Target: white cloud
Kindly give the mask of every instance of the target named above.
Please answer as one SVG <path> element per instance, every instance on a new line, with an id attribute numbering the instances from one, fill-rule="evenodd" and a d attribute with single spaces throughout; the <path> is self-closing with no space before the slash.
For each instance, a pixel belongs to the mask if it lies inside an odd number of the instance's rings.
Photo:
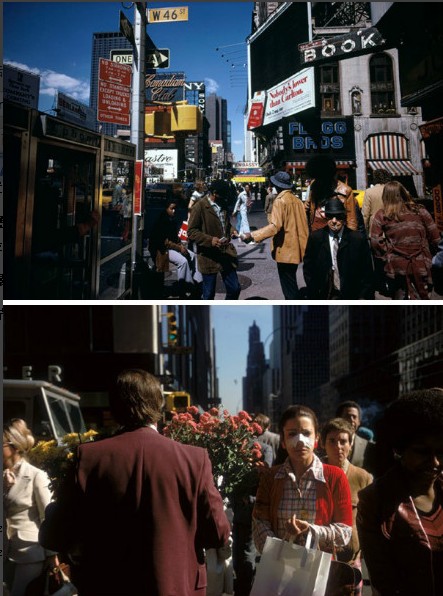
<path id="1" fill-rule="evenodd" d="M 53 96 L 57 90 L 67 94 L 79 101 L 89 103 L 90 90 L 89 81 L 82 80 L 71 77 L 67 75 L 50 70 L 43 70 L 13 61 L 6 60 L 5 63 L 17 68 L 27 71 L 40 76 L 40 93 L 43 95 Z"/>
<path id="2" fill-rule="evenodd" d="M 206 90 L 207 93 L 215 93 L 219 90 L 219 85 L 214 79 L 210 78 L 205 78 L 205 82 Z"/>

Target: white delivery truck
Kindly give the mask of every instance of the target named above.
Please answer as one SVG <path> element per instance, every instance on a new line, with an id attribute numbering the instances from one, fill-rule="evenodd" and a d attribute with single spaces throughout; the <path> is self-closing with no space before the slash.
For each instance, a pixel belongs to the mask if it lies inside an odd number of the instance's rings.
<path id="1" fill-rule="evenodd" d="M 87 432 L 80 408 L 80 396 L 47 381 L 6 379 L 3 382 L 3 418 L 5 422 L 13 418 L 23 418 L 37 440 L 46 440 L 55 439 L 59 442 L 64 435 L 75 432 L 80 433 Z"/>

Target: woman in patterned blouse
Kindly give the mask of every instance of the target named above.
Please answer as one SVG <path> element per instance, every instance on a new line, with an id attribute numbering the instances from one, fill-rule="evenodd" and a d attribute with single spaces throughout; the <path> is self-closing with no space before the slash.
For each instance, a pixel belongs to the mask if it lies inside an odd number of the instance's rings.
<path id="1" fill-rule="evenodd" d="M 432 282 L 431 271 L 431 252 L 436 253 L 441 234 L 431 216 L 425 208 L 415 204 L 404 186 L 396 181 L 386 183 L 383 190 L 383 208 L 375 213 L 371 228 L 371 244 L 376 258 L 381 259 L 384 263 L 384 270 L 392 289 L 392 299 L 429 299 L 429 286 Z"/>
<path id="2" fill-rule="evenodd" d="M 280 423 L 281 444 L 288 454 L 284 463 L 263 472 L 258 489 L 253 515 L 253 530 L 254 540 L 258 551 L 262 552 L 267 536 L 275 536 L 282 539 L 294 538 L 295 543 L 304 544 L 308 530 L 312 528 L 319 536 L 321 550 L 332 552 L 336 548 L 342 548 L 350 542 L 352 530 L 352 509 L 349 483 L 342 469 L 321 462 L 314 452 L 318 439 L 318 422 L 315 413 L 309 408 L 303 405 L 290 406 L 283 414 Z"/>

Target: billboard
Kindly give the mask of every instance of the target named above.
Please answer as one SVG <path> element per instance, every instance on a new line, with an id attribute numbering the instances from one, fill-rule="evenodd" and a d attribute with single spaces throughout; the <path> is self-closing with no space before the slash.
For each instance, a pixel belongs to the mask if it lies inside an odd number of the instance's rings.
<path id="1" fill-rule="evenodd" d="M 178 177 L 178 149 L 148 149 L 144 151 L 145 175 L 149 177 L 153 175 L 160 176 L 163 180 L 170 179 L 174 179 Z"/>
<path id="2" fill-rule="evenodd" d="M 94 110 L 82 103 L 61 92 L 58 92 L 56 98 L 56 113 L 60 119 L 85 127 L 91 130 L 95 130 L 96 123 Z"/>
<path id="3" fill-rule="evenodd" d="M 40 77 L 30 72 L 26 71 L 4 64 L 3 69 L 3 96 L 5 100 L 17 103 L 28 108 L 38 109 Z"/>
<path id="4" fill-rule="evenodd" d="M 268 90 L 266 96 L 266 103 L 263 121 L 263 125 L 266 125 L 310 108 L 315 106 L 314 72 L 314 68 L 307 68 L 293 75 L 277 85 Z"/>

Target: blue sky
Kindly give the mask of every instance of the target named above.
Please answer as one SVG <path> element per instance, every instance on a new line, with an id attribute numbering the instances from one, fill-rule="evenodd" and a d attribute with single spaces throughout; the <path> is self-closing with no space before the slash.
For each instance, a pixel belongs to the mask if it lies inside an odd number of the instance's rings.
<path id="1" fill-rule="evenodd" d="M 89 90 L 92 38 L 94 32 L 119 31 L 119 10 L 134 24 L 134 8 L 125 9 L 120 2 L 4 2 L 3 7 L 3 58 L 5 63 L 12 63 L 21 68 L 39 74 L 41 78 L 39 110 L 46 111 L 52 108 L 55 89 L 59 90 L 86 104 L 89 100 Z M 158 48 L 170 48 L 170 68 L 160 70 L 164 72 L 184 71 L 189 82 L 205 80 L 207 93 L 214 91 L 220 96 L 228 100 L 228 118 L 232 123 L 232 149 L 238 161 L 243 159 L 243 111 L 246 101 L 246 48 L 245 39 L 250 34 L 253 2 L 209 2 L 172 0 L 172 2 L 148 2 L 148 8 L 188 6 L 189 20 L 184 22 L 148 24 L 148 33 Z"/>
<path id="2" fill-rule="evenodd" d="M 211 306 L 212 323 L 215 330 L 216 350 L 216 362 L 218 369 L 220 396 L 224 405 L 231 413 L 235 413 L 242 408 L 242 380 L 246 373 L 248 346 L 248 335 L 249 329 L 255 321 L 260 329 L 261 341 L 265 341 L 272 331 L 272 305 L 257 306 L 252 305 L 238 306 L 221 306 Z M 265 354 L 268 358 L 271 338 L 265 344 Z"/>

